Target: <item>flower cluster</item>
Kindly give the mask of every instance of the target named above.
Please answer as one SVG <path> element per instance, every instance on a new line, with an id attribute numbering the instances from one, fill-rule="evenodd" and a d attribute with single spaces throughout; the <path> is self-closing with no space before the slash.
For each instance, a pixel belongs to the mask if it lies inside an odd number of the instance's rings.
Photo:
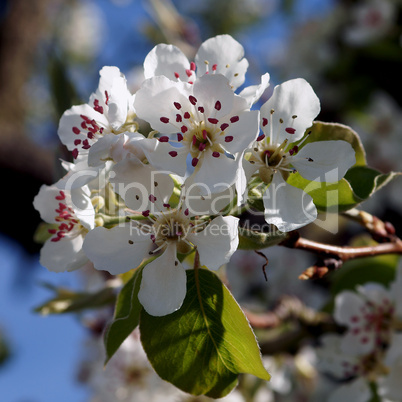
<path id="1" fill-rule="evenodd" d="M 180 308 L 186 294 L 186 277 L 183 259 L 191 253 L 196 253 L 198 264 L 214 270 L 227 263 L 237 248 L 239 218 L 229 213 L 237 208 L 246 205 L 250 184 L 264 187 L 263 198 L 265 220 L 285 233 L 315 221 L 317 210 L 310 195 L 288 183 L 289 177 L 297 172 L 308 181 L 337 182 L 355 162 L 355 153 L 350 144 L 344 141 L 310 141 L 308 129 L 320 110 L 319 100 L 310 85 L 304 79 L 295 79 L 276 86 L 271 97 L 259 110 L 254 106 L 269 84 L 269 73 L 262 75 L 260 84 L 239 89 L 244 83 L 248 62 L 244 57 L 243 47 L 229 35 L 221 35 L 203 42 L 192 62 L 178 49 L 170 45 L 158 45 L 144 58 L 144 82 L 134 95 L 128 89 L 125 77 L 116 66 L 102 68 L 98 87 L 86 104 L 74 106 L 63 114 L 58 131 L 61 142 L 72 152 L 73 162 L 62 162 L 67 174 L 53 186 L 43 187 L 33 203 L 48 224 L 49 238 L 42 250 L 41 261 L 46 268 L 56 272 L 77 269 L 90 261 L 96 269 L 116 275 L 136 268 L 145 261 L 138 297 L 145 310 L 152 315 L 159 316 L 170 314 Z M 140 132 L 140 121 L 148 122 L 154 132 Z"/>
<path id="2" fill-rule="evenodd" d="M 388 400 L 399 400 L 402 393 L 402 388 L 400 380 L 402 373 L 402 264 L 398 270 L 395 280 L 388 289 L 377 283 L 368 283 L 357 288 L 357 292 L 344 291 L 337 295 L 335 302 L 335 320 L 341 325 L 345 326 L 346 330 L 343 335 L 335 334 L 327 334 L 322 337 L 322 345 L 317 351 L 319 357 L 321 369 L 344 383 L 332 395 L 329 401 L 349 400 L 365 402 L 371 400 L 372 394 L 370 383 L 376 384 L 378 395 Z"/>

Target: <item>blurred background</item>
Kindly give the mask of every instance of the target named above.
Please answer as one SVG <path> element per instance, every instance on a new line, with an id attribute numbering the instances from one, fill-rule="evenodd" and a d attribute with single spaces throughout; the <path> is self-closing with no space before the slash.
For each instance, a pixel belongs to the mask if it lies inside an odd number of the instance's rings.
<path id="1" fill-rule="evenodd" d="M 4 214 L 0 222 L 0 400 L 7 402 L 137 401 L 142 400 L 139 394 L 134 398 L 127 389 L 127 381 L 119 385 L 120 393 L 107 394 L 101 381 L 102 351 L 96 341 L 102 326 L 102 313 L 96 317 L 71 315 L 42 317 L 32 310 L 53 296 L 52 287 L 80 289 L 95 288 L 102 279 L 80 272 L 61 274 L 50 273 L 38 263 L 40 246 L 33 238 L 40 221 L 39 214 L 32 208 L 32 201 L 42 184 L 51 184 L 60 177 L 59 158 L 69 159 L 70 155 L 61 145 L 57 136 L 58 121 L 63 112 L 75 104 L 85 103 L 97 86 L 100 68 L 106 65 L 117 66 L 127 77 L 130 89 L 135 92 L 142 79 L 142 62 L 156 43 L 171 43 L 181 48 L 191 60 L 203 40 L 218 34 L 230 34 L 243 45 L 249 64 L 246 85 L 257 84 L 265 71 L 271 74 L 271 85 L 262 98 L 261 104 L 268 98 L 274 86 L 288 79 L 303 77 L 311 84 L 321 101 L 321 111 L 318 120 L 348 124 L 358 132 L 366 148 L 369 165 L 381 171 L 402 170 L 402 100 L 400 82 L 402 67 L 402 5 L 400 0 L 207 0 L 195 2 L 179 0 L 4 0 L 0 4 L 0 163 L 2 183 L 0 202 Z M 308 305 L 319 308 L 323 301 L 319 290 L 312 294 L 308 285 L 297 280 L 297 276 L 311 263 L 307 256 L 270 249 L 270 282 L 266 284 L 260 273 L 261 261 L 255 262 L 241 252 L 237 253 L 231 266 L 226 269 L 235 296 L 246 303 L 264 302 L 268 306 L 284 294 L 299 297 Z M 364 208 L 393 223 L 401 234 L 401 182 L 396 180 L 367 203 Z M 295 386 L 284 373 L 297 371 L 294 363 L 278 374 L 278 380 L 262 393 L 260 401 L 309 400 L 314 399 L 294 399 Z M 342 244 L 354 234 L 352 229 L 343 229 L 336 240 Z M 116 363 L 115 376 L 120 382 L 124 366 Z M 285 274 L 275 267 L 275 261 L 290 268 Z M 145 400 L 166 400 L 159 394 Z M 136 357 L 137 346 L 127 346 Z M 317 236 L 313 227 L 307 234 Z M 186 397 L 174 395 L 175 401 Z"/>

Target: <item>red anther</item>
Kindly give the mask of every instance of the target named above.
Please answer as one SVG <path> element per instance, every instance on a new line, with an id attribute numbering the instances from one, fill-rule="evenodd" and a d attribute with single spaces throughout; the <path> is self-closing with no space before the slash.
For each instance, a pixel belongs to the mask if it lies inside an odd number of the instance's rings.
<path id="1" fill-rule="evenodd" d="M 169 154 L 171 157 L 176 157 L 177 156 L 177 152 L 175 151 L 170 151 Z"/>
<path id="2" fill-rule="evenodd" d="M 265 134 L 262 134 L 258 136 L 256 140 L 256 141 L 260 141 L 264 139 L 265 138 Z"/>
<path id="3" fill-rule="evenodd" d="M 183 125 L 181 128 L 181 131 L 183 134 L 187 132 L 188 130 L 187 126 Z"/>
<path id="4" fill-rule="evenodd" d="M 198 106 L 198 110 L 200 113 L 204 113 L 205 109 L 204 111 L 204 107 L 200 106 L 199 108 Z"/>
<path id="5" fill-rule="evenodd" d="M 193 84 L 193 81 L 188 81 L 189 84 Z"/>
<path id="6" fill-rule="evenodd" d="M 223 131 L 230 126 L 229 125 L 228 123 L 223 123 L 220 127 L 221 131 Z"/>
<path id="7" fill-rule="evenodd" d="M 239 122 L 239 116 L 234 116 L 230 118 L 230 122 L 233 123 L 237 122 L 238 120 Z"/>
<path id="8" fill-rule="evenodd" d="M 154 234 L 152 234 L 151 233 L 150 238 L 153 243 L 155 243 L 155 240 L 156 238 Z"/>
<path id="9" fill-rule="evenodd" d="M 195 146 L 197 142 L 197 139 L 195 135 L 193 135 L 192 140 L 192 144 Z"/>
<path id="10" fill-rule="evenodd" d="M 60 190 L 59 195 L 54 198 L 57 200 L 64 200 L 66 197 L 64 191 Z"/>
<path id="11" fill-rule="evenodd" d="M 84 122 L 81 122 L 81 126 L 84 130 L 87 129 L 87 125 L 86 122 L 82 121 Z"/>
<path id="12" fill-rule="evenodd" d="M 196 166 L 198 163 L 199 159 L 197 158 L 193 158 L 192 161 L 192 166 L 195 167 L 196 167 Z"/>
<path id="13" fill-rule="evenodd" d="M 72 155 L 74 159 L 77 159 L 79 152 L 77 148 L 76 147 L 73 151 L 72 149 Z"/>
<path id="14" fill-rule="evenodd" d="M 183 139 L 183 135 L 181 133 L 177 133 L 177 139 L 180 143 Z"/>
<path id="15" fill-rule="evenodd" d="M 185 112 L 183 116 L 185 119 L 190 119 L 190 117 L 191 117 L 189 112 Z"/>
<path id="16" fill-rule="evenodd" d="M 233 141 L 233 136 L 226 136 L 225 138 L 225 142 L 229 142 Z"/>
<path id="17" fill-rule="evenodd" d="M 188 207 L 184 212 L 184 213 L 187 217 L 189 214 L 189 212 Z"/>
<path id="18" fill-rule="evenodd" d="M 175 77 L 177 80 L 180 76 L 177 72 L 174 72 Z"/>
<path id="19" fill-rule="evenodd" d="M 70 231 L 74 228 L 74 224 L 73 223 L 69 223 L 71 224 L 69 225 L 67 230 Z"/>
<path id="20" fill-rule="evenodd" d="M 177 102 L 174 102 L 174 105 L 178 111 L 179 110 L 181 109 L 181 104 Z"/>
<path id="21" fill-rule="evenodd" d="M 93 132 L 88 132 L 87 134 L 87 138 L 90 139 L 94 139 L 95 135 Z"/>
<path id="22" fill-rule="evenodd" d="M 194 72 L 188 69 L 185 70 L 188 77 L 191 77 L 193 73 Z"/>
<path id="23" fill-rule="evenodd" d="M 160 120 L 161 122 L 166 124 L 169 123 L 169 118 L 165 117 L 161 117 Z"/>
<path id="24" fill-rule="evenodd" d="M 57 230 L 55 229 L 48 229 L 48 232 L 51 234 L 56 234 Z"/>
<path id="25" fill-rule="evenodd" d="M 105 98 L 106 96 L 105 104 L 108 105 L 109 100 L 109 96 L 107 91 L 105 89 Z"/>
<path id="26" fill-rule="evenodd" d="M 212 71 L 216 71 L 217 69 L 217 64 L 213 64 L 212 69 Z"/>
<path id="27" fill-rule="evenodd" d="M 96 106 L 95 105 L 94 110 L 101 114 L 103 114 L 103 107 L 101 106 Z"/>
<path id="28" fill-rule="evenodd" d="M 218 124 L 219 120 L 215 118 L 208 118 L 208 121 L 212 124 Z"/>
<path id="29" fill-rule="evenodd" d="M 216 158 L 220 156 L 220 153 L 216 151 L 215 150 L 212 154 L 212 156 Z"/>
<path id="30" fill-rule="evenodd" d="M 271 152 L 269 150 L 265 150 L 264 152 L 264 156 L 265 155 L 269 158 L 271 156 Z"/>
<path id="31" fill-rule="evenodd" d="M 91 120 L 86 116 L 84 115 L 80 115 L 80 116 L 86 123 L 90 123 Z"/>
<path id="32" fill-rule="evenodd" d="M 267 118 L 263 118 L 262 121 L 262 126 L 265 127 L 268 123 L 268 122 Z"/>
<path id="33" fill-rule="evenodd" d="M 65 223 L 61 223 L 63 224 L 59 225 L 59 230 L 64 231 L 62 230 L 66 230 L 68 229 L 68 225 Z"/>
<path id="34" fill-rule="evenodd" d="M 99 105 L 99 101 L 100 100 L 96 99 L 94 101 L 94 106 L 98 106 Z"/>
<path id="35" fill-rule="evenodd" d="M 61 238 L 65 237 L 65 233 L 62 231 L 58 231 L 57 234 L 58 237 Z"/>
<path id="36" fill-rule="evenodd" d="M 197 100 L 194 96 L 190 95 L 189 98 L 190 103 L 194 105 L 196 105 L 197 101 Z"/>
<path id="37" fill-rule="evenodd" d="M 83 144 L 82 147 L 84 149 L 89 149 L 91 146 L 88 141 L 88 139 L 85 139 L 82 144 Z"/>
<path id="38" fill-rule="evenodd" d="M 206 130 L 204 130 L 206 129 L 202 130 L 203 139 L 206 140 L 208 136 L 208 134 Z"/>
<path id="39" fill-rule="evenodd" d="M 176 114 L 176 122 L 182 122 L 182 116 L 180 114 Z"/>
<path id="40" fill-rule="evenodd" d="M 294 134 L 296 130 L 294 128 L 288 127 L 289 128 L 285 128 L 285 131 L 289 134 Z"/>
<path id="41" fill-rule="evenodd" d="M 206 144 L 204 143 L 200 143 L 199 146 L 199 151 L 201 151 L 201 152 L 206 148 Z"/>
<path id="42" fill-rule="evenodd" d="M 167 136 L 162 136 L 160 137 L 159 138 L 159 142 L 167 142 L 169 141 L 169 137 Z"/>
<path id="43" fill-rule="evenodd" d="M 168 203 L 164 203 L 163 206 L 163 207 L 167 208 L 170 208 L 170 204 Z"/>
<path id="44" fill-rule="evenodd" d="M 219 110 L 217 111 L 221 110 L 221 103 L 218 99 L 218 101 L 216 101 L 215 106 L 214 106 L 216 110 Z"/>
<path id="45" fill-rule="evenodd" d="M 296 145 L 291 149 L 289 150 L 289 154 L 292 155 L 298 152 L 299 149 L 297 145 Z"/>
<path id="46" fill-rule="evenodd" d="M 145 217 L 148 217 L 150 213 L 150 211 L 148 210 L 144 210 L 146 211 L 142 211 L 142 215 Z"/>
<path id="47" fill-rule="evenodd" d="M 153 203 L 155 203 L 157 199 L 153 194 L 150 194 L 149 197 L 149 201 Z"/>
<path id="48" fill-rule="evenodd" d="M 190 69 L 193 71 L 197 70 L 196 69 L 196 64 L 193 62 L 191 62 L 190 65 Z"/>
<path id="49" fill-rule="evenodd" d="M 100 134 L 102 134 L 104 130 L 103 126 L 102 128 L 99 129 Z"/>
<path id="50" fill-rule="evenodd" d="M 78 135 L 79 133 L 80 135 L 80 129 L 77 127 L 73 127 L 72 129 L 73 133 Z"/>

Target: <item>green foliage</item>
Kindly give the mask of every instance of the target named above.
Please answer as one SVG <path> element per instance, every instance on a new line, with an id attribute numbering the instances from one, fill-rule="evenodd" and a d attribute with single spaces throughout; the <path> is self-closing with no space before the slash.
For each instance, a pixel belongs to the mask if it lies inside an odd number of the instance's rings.
<path id="1" fill-rule="evenodd" d="M 187 294 L 182 306 L 178 311 L 164 317 L 154 317 L 142 310 L 140 321 L 141 340 L 150 362 L 160 377 L 172 383 L 178 388 L 195 395 L 203 394 L 215 398 L 223 397 L 236 386 L 238 373 L 249 373 L 265 380 L 270 378 L 262 363 L 258 344 L 246 318 L 235 300 L 216 275 L 205 269 L 187 270 Z"/>
<path id="2" fill-rule="evenodd" d="M 80 292 L 75 292 L 68 289 L 55 287 L 49 284 L 44 285 L 56 293 L 56 296 L 34 309 L 34 311 L 44 315 L 69 313 L 82 311 L 86 309 L 93 309 L 103 307 L 113 303 L 115 299 L 115 294 L 113 289 L 109 288 L 104 288 L 94 293 Z"/>
<path id="3" fill-rule="evenodd" d="M 106 353 L 105 365 L 107 363 L 127 337 L 132 333 L 134 329 L 138 326 L 140 314 L 142 307 L 138 299 L 138 292 L 139 292 L 143 268 L 149 263 L 155 259 L 154 257 L 147 260 L 139 266 L 129 281 L 124 285 L 117 298 L 113 320 L 107 327 L 104 334 L 104 341 Z"/>
<path id="4" fill-rule="evenodd" d="M 315 122 L 313 126 L 312 131 L 306 143 L 318 141 L 333 140 L 343 140 L 349 142 L 356 152 L 356 163 L 346 174 L 344 178 L 337 182 L 333 183 L 323 183 L 306 180 L 299 173 L 291 174 L 287 182 L 290 184 L 303 190 L 311 196 L 318 210 L 322 212 L 326 211 L 331 212 L 342 212 L 353 208 L 371 196 L 382 187 L 400 174 L 392 172 L 385 174 L 370 168 L 366 165 L 365 152 L 358 136 L 350 127 L 335 123 L 329 123 Z"/>

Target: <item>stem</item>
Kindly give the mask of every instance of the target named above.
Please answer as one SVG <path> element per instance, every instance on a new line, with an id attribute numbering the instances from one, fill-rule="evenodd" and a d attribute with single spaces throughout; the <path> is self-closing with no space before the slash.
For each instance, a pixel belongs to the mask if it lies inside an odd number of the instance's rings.
<path id="1" fill-rule="evenodd" d="M 300 237 L 295 241 L 286 241 L 279 244 L 281 245 L 290 248 L 300 249 L 327 256 L 333 256 L 343 261 L 344 262 L 352 259 L 373 256 L 387 254 L 402 254 L 402 240 L 396 238 L 393 242 L 380 244 L 373 246 L 352 247 L 342 246 L 335 246 L 314 241 Z"/>

